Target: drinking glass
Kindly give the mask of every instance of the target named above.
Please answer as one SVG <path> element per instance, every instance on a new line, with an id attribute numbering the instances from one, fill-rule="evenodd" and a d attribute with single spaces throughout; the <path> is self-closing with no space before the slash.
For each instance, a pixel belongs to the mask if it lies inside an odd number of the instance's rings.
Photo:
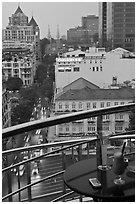
<path id="1" fill-rule="evenodd" d="M 121 178 L 121 176 L 124 172 L 125 170 L 125 166 L 124 157 L 122 153 L 120 152 L 116 152 L 114 156 L 113 168 L 113 172 L 117 175 L 118 175 L 118 178 L 114 179 L 114 183 L 118 185 L 121 185 L 125 183 L 125 180 Z"/>
<path id="2" fill-rule="evenodd" d="M 104 140 L 101 146 L 102 158 L 102 165 L 100 165 L 99 164 L 98 169 L 103 170 L 105 171 L 110 169 L 111 167 L 107 165 L 107 147 L 108 145 L 105 140 Z"/>

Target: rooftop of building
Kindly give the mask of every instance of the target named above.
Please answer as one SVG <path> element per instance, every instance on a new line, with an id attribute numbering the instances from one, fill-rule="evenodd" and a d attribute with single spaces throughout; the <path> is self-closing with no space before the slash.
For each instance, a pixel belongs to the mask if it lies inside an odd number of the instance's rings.
<path id="1" fill-rule="evenodd" d="M 127 87 L 125 87 L 118 89 L 92 89 L 88 87 L 85 87 L 81 89 L 71 89 L 62 94 L 55 99 L 58 101 L 66 101 L 71 100 L 69 101 L 75 100 L 77 101 L 82 100 L 80 101 L 89 100 L 130 100 L 128 99 L 133 100 L 135 99 L 135 90 L 131 88 Z"/>
<path id="2" fill-rule="evenodd" d="M 27 24 L 34 27 L 38 26 L 38 25 L 35 20 L 33 16 L 32 17 L 29 23 Z"/>
<path id="3" fill-rule="evenodd" d="M 20 7 L 19 5 L 14 14 L 22 13 L 23 15 L 23 12 L 21 8 Z"/>
<path id="4" fill-rule="evenodd" d="M 80 89 L 86 87 L 88 87 L 92 89 L 99 89 L 100 87 L 83 78 L 84 77 L 81 77 L 77 79 L 64 87 L 63 90 L 65 91 L 71 89 L 75 89 L 73 88 L 77 89 Z"/>

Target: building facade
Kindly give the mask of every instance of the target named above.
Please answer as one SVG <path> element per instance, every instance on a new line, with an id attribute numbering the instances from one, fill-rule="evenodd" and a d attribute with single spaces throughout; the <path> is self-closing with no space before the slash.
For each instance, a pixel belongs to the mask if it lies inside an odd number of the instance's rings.
<path id="1" fill-rule="evenodd" d="M 103 2 L 99 3 L 99 37 L 101 45 L 108 47 L 111 49 L 114 49 L 118 47 L 121 47 L 130 51 L 133 52 L 135 51 L 135 2 L 110 2 L 104 3 L 106 2 Z M 106 37 L 107 39 L 107 45 L 106 42 Z"/>
<path id="2" fill-rule="evenodd" d="M 135 79 L 135 58 L 130 57 L 131 53 L 129 51 L 119 48 L 109 51 L 111 52 L 106 52 L 104 48 L 89 48 L 89 49 L 85 51 L 77 50 L 69 52 L 67 52 L 61 55 L 56 58 L 55 71 L 55 77 L 56 93 L 58 93 L 67 85 L 71 83 L 77 79 L 81 77 L 93 83 L 102 88 L 107 88 L 112 82 L 112 78 L 116 76 L 119 84 L 126 80 L 130 80 Z"/>
<path id="3" fill-rule="evenodd" d="M 8 92 L 6 91 L 5 82 L 3 82 L 2 85 L 2 127 L 3 129 L 11 126 L 11 108 L 8 95 Z"/>
<path id="4" fill-rule="evenodd" d="M 74 112 L 79 111 L 96 109 L 101 108 L 111 107 L 111 106 L 127 104 L 134 101 L 135 94 L 135 90 L 131 88 L 109 89 L 101 89 L 96 86 L 89 82 L 85 81 L 85 79 L 79 79 L 78 80 L 74 82 L 74 88 L 72 83 L 70 87 L 68 86 L 64 88 L 62 93 L 58 94 L 55 99 L 55 114 L 57 115 Z M 73 139 L 71 138 L 90 136 L 90 137 L 94 136 L 97 132 L 97 117 L 88 118 L 88 119 L 73 121 L 75 122 L 67 123 L 56 126 L 56 136 L 55 141 Z M 104 115 L 103 118 L 102 130 L 104 135 L 107 135 L 124 131 L 128 128 L 129 124 L 129 117 L 128 113 L 117 113 L 119 114 Z M 83 87 L 79 87 L 79 80 L 83 85 Z M 83 80 L 83 84 L 81 81 Z"/>
<path id="5" fill-rule="evenodd" d="M 33 84 L 35 72 L 36 62 L 35 57 L 36 57 L 33 51 L 33 49 L 32 50 L 29 48 L 4 48 L 2 54 L 2 74 L 6 81 L 9 77 L 18 77 L 22 79 L 24 87 L 25 86 L 29 86 Z M 33 48 L 33 46 L 31 47 Z"/>
<path id="6" fill-rule="evenodd" d="M 98 34 L 98 17 L 94 15 L 89 15 L 86 17 L 82 17 L 82 26 L 77 26 L 79 27 L 69 29 L 67 32 L 67 40 L 69 44 L 73 44 L 82 45 L 88 46 L 92 44 L 94 40 L 96 34 L 97 36 Z"/>
<path id="7" fill-rule="evenodd" d="M 11 46 L 15 46 L 13 44 L 18 42 L 18 45 L 20 42 L 20 46 L 24 43 L 25 43 L 29 44 L 34 43 L 35 48 L 34 50 L 36 57 L 36 69 L 41 59 L 40 46 L 40 30 L 36 22 L 33 17 L 33 15 L 30 21 L 28 21 L 28 17 L 24 14 L 20 7 L 18 5 L 18 7 L 14 14 L 13 13 L 11 17 L 9 17 L 9 22 L 8 26 L 4 29 L 2 31 L 2 44 L 4 48 L 7 44 L 11 47 Z"/>

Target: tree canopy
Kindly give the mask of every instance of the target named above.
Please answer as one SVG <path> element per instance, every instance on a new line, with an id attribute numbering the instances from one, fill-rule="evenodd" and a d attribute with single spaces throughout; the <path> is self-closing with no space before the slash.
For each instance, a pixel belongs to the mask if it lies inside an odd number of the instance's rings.
<path id="1" fill-rule="evenodd" d="M 44 80 L 47 76 L 47 66 L 43 64 L 39 64 L 38 69 L 37 67 L 35 79 L 37 82 L 37 83 L 42 84 Z"/>
<path id="2" fill-rule="evenodd" d="M 6 89 L 10 91 L 14 91 L 14 92 L 21 89 L 21 88 L 23 84 L 23 82 L 21 78 L 15 77 L 11 77 L 7 79 L 9 80 L 6 81 Z"/>

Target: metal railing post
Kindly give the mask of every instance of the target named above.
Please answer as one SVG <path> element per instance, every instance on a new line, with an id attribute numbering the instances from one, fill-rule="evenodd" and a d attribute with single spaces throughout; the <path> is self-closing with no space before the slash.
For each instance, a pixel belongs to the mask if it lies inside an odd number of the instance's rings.
<path id="1" fill-rule="evenodd" d="M 97 162 L 97 166 L 101 164 L 102 162 L 102 155 L 101 148 L 102 134 L 102 115 L 101 115 L 97 117 L 97 131 L 98 135 L 97 138 L 98 136 L 96 151 Z"/>
<path id="2" fill-rule="evenodd" d="M 62 166 L 64 171 L 66 167 L 65 159 L 63 158 L 65 158 L 65 154 L 63 150 L 62 153 Z M 66 194 L 66 186 L 64 182 L 63 183 L 63 195 Z M 63 203 L 65 200 L 65 198 L 63 198 Z M 62 145 L 62 147 L 63 147 L 63 146 Z"/>
<path id="3" fill-rule="evenodd" d="M 78 149 L 77 147 L 78 157 L 79 162 L 82 158 L 82 145 L 79 145 Z"/>
<path id="4" fill-rule="evenodd" d="M 87 158 L 89 158 L 89 148 L 90 146 L 88 141 L 87 146 Z"/>
<path id="5" fill-rule="evenodd" d="M 27 170 L 27 184 L 31 184 L 31 162 L 29 162 L 26 164 Z M 28 187 L 28 201 L 31 202 L 32 198 L 31 191 L 31 187 L 32 186 Z M 28 151 L 28 155 L 30 159 L 30 151 Z"/>
<path id="6" fill-rule="evenodd" d="M 17 175 L 18 184 L 18 188 L 19 190 L 21 186 L 20 185 L 20 178 L 19 167 L 17 167 L 18 177 Z M 21 201 L 21 193 L 19 191 L 19 201 Z"/>
<path id="7" fill-rule="evenodd" d="M 11 176 L 11 172 L 9 169 L 7 172 L 7 180 L 8 188 L 8 192 L 9 194 L 12 193 L 12 183 Z M 8 166 L 8 156 L 6 156 L 6 159 L 5 166 L 9 167 Z M 13 202 L 12 196 L 9 196 L 9 202 Z"/>

